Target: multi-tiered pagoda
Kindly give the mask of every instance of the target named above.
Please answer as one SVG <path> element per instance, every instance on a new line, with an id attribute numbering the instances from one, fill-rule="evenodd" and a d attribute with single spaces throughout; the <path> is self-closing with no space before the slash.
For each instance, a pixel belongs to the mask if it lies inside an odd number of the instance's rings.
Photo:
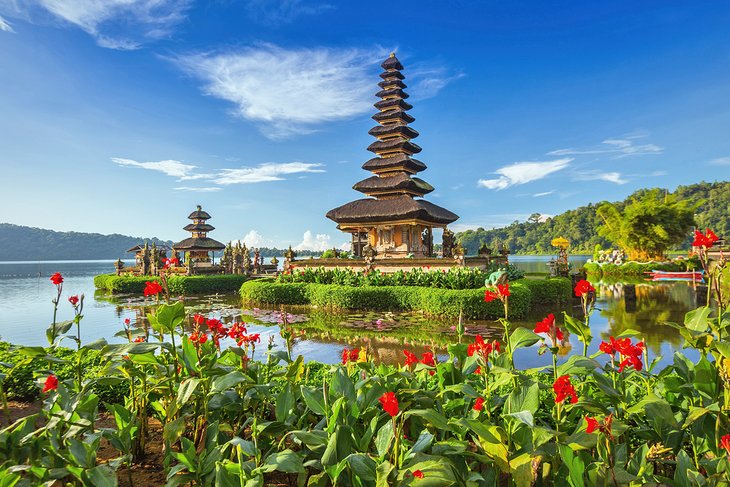
<path id="1" fill-rule="evenodd" d="M 369 245 L 376 251 L 376 258 L 405 257 L 411 254 L 415 257 L 428 257 L 433 255 L 433 228 L 443 228 L 458 219 L 458 215 L 421 198 L 435 189 L 431 185 L 414 175 L 427 169 L 424 163 L 411 157 L 423 150 L 411 140 L 419 136 L 418 132 L 409 126 L 415 119 L 406 112 L 413 107 L 405 101 L 409 96 L 405 91 L 403 66 L 393 53 L 381 66 L 385 71 L 379 75 L 384 80 L 377 84 L 382 89 L 375 95 L 381 99 L 374 106 L 380 111 L 372 118 L 380 124 L 369 131 L 377 140 L 366 149 L 378 155 L 361 166 L 375 175 L 354 184 L 353 188 L 369 197 L 351 202 L 329 211 L 326 216 L 337 223 L 340 230 L 352 234 L 352 249 L 355 256 L 362 256 L 364 246 Z"/>
<path id="2" fill-rule="evenodd" d="M 211 262 L 210 252 L 219 251 L 224 249 L 225 245 L 207 236 L 207 233 L 216 228 L 206 222 L 212 217 L 198 205 L 196 209 L 187 218 L 193 221 L 182 229 L 191 233 L 191 237 L 173 245 L 174 250 L 178 252 L 188 252 L 192 263 L 204 263 Z"/>

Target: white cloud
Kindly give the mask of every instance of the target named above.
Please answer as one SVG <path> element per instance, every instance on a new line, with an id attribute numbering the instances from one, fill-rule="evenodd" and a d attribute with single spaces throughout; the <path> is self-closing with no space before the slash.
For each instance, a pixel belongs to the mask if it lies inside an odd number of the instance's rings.
<path id="1" fill-rule="evenodd" d="M 185 186 L 183 187 L 176 187 L 172 189 L 180 191 L 201 192 L 217 192 L 222 190 L 222 188 L 218 187 L 189 187 Z"/>
<path id="2" fill-rule="evenodd" d="M 211 181 L 217 184 L 223 185 L 238 184 L 247 184 L 283 180 L 285 175 L 301 173 L 318 173 L 325 172 L 322 164 L 307 163 L 299 162 L 293 162 L 289 163 L 266 163 L 255 167 L 232 169 L 224 169 Z"/>
<path id="3" fill-rule="evenodd" d="M 615 138 L 610 138 L 601 142 L 602 145 L 585 148 L 570 148 L 555 150 L 548 153 L 548 155 L 560 156 L 569 155 L 585 155 L 612 154 L 614 159 L 640 155 L 654 155 L 663 153 L 664 148 L 654 144 L 635 144 L 635 140 L 645 138 L 647 134 L 634 134 Z"/>
<path id="4" fill-rule="evenodd" d="M 190 179 L 196 179 L 196 176 L 192 174 L 193 170 L 197 168 L 197 166 L 182 163 L 182 162 L 174 160 L 166 160 L 155 162 L 140 162 L 128 159 L 113 157 L 112 161 L 122 166 L 134 167 L 161 172 L 169 176 L 177 177 L 181 180 Z"/>
<path id="5" fill-rule="evenodd" d="M 10 23 L 5 19 L 1 16 L 0 17 L 0 31 L 3 31 L 11 33 L 15 33 L 15 32 Z"/>
<path id="6" fill-rule="evenodd" d="M 579 181 L 600 180 L 617 184 L 624 184 L 628 182 L 627 180 L 622 178 L 622 175 L 618 172 L 605 172 L 598 170 L 594 170 L 574 174 L 573 177 L 574 180 Z"/>
<path id="7" fill-rule="evenodd" d="M 410 79 L 413 81 L 408 83 L 409 87 L 409 92 L 415 100 L 431 98 L 435 96 L 445 87 L 450 83 L 465 76 L 463 73 L 459 72 L 450 74 L 447 68 L 439 67 L 427 67 L 425 68 L 417 67 L 410 71 L 406 70 L 404 74 L 407 76 L 407 83 Z"/>
<path id="8" fill-rule="evenodd" d="M 35 21 L 43 14 L 51 14 L 56 18 L 74 25 L 93 36 L 100 46 L 115 49 L 128 50 L 137 48 L 148 41 L 168 37 L 176 25 L 184 19 L 187 11 L 191 4 L 191 0 L 29 0 L 21 4 L 12 0 L 0 1 L 0 11 L 9 16 L 23 18 L 29 21 Z"/>
<path id="9" fill-rule="evenodd" d="M 571 158 L 556 159 L 558 160 L 539 162 L 518 162 L 498 169 L 495 173 L 501 176 L 495 179 L 480 179 L 477 185 L 489 189 L 501 190 L 511 186 L 524 184 L 533 181 L 541 179 L 568 166 L 573 159 Z"/>
<path id="10" fill-rule="evenodd" d="M 716 158 L 710 161 L 710 164 L 715 165 L 730 165 L 730 157 L 719 157 L 721 158 Z"/>
<path id="11" fill-rule="evenodd" d="M 537 193 L 533 194 L 533 197 L 541 197 L 553 194 L 554 192 L 555 194 L 555 190 L 551 190 L 551 191 Z"/>
<path id="12" fill-rule="evenodd" d="M 304 233 L 302 242 L 294 247 L 292 248 L 295 250 L 305 250 L 322 251 L 333 248 L 330 235 L 326 234 L 318 234 L 315 236 L 309 229 Z"/>
<path id="13" fill-rule="evenodd" d="M 256 248 L 264 246 L 269 246 L 272 242 L 266 239 L 256 230 L 250 230 L 240 241 L 247 246 Z"/>
<path id="14" fill-rule="evenodd" d="M 275 139 L 313 132 L 321 123 L 347 119 L 372 110 L 372 96 L 375 85 L 371 71 L 385 55 L 386 50 L 342 49 L 330 48 L 286 49 L 270 44 L 264 44 L 225 53 L 204 53 L 177 57 L 173 60 L 184 70 L 201 80 L 206 94 L 231 102 L 236 116 L 258 123 L 265 136 Z"/>

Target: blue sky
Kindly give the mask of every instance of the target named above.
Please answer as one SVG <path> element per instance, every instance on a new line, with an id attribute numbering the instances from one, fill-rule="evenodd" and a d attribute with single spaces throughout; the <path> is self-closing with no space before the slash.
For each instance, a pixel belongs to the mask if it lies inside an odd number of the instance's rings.
<path id="1" fill-rule="evenodd" d="M 0 0 L 0 166 L 3 172 L 2 221 L 45 228 L 183 239 L 187 214 L 199 203 L 213 215 L 214 237 L 223 241 L 243 238 L 257 246 L 331 247 L 347 240 L 324 215 L 330 209 L 362 196 L 350 187 L 369 175 L 359 166 L 372 156 L 368 151 L 380 62 L 393 50 L 403 62 L 422 153 L 417 156 L 430 168 L 420 176 L 437 188 L 428 199 L 461 215 L 453 229 L 503 226 L 537 212 L 548 216 L 591 202 L 622 199 L 641 186 L 673 188 L 680 184 L 727 179 L 730 169 L 730 6 L 725 1 L 499 2 L 495 1 L 309 2 L 303 0 L 195 1 L 141 0 Z"/>

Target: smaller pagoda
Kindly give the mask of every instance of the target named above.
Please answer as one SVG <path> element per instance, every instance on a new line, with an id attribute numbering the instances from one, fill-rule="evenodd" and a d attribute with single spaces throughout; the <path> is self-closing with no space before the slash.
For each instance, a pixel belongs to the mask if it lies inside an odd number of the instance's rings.
<path id="1" fill-rule="evenodd" d="M 191 237 L 183 240 L 173 245 L 173 249 L 177 252 L 182 252 L 187 253 L 189 260 L 192 264 L 205 263 L 214 263 L 210 252 L 220 251 L 226 248 L 224 244 L 207 236 L 207 234 L 216 228 L 206 222 L 212 217 L 198 205 L 196 209 L 187 218 L 193 221 L 182 229 L 191 233 Z"/>

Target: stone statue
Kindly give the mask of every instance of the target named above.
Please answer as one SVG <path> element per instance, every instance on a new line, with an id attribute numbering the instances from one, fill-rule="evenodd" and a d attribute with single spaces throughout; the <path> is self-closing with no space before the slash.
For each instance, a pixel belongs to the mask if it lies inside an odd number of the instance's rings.
<path id="1" fill-rule="evenodd" d="M 241 259 L 242 259 L 241 264 L 244 273 L 249 274 L 252 269 L 252 265 L 250 253 L 248 247 L 244 244 L 242 248 Z"/>
<path id="2" fill-rule="evenodd" d="M 423 230 L 421 236 L 424 248 L 424 254 L 429 257 L 432 255 L 433 249 L 433 237 L 431 229 L 428 227 Z"/>
<path id="3" fill-rule="evenodd" d="M 220 260 L 220 264 L 223 268 L 223 272 L 227 274 L 233 274 L 233 245 L 229 242 L 224 249 Z"/>
<path id="4" fill-rule="evenodd" d="M 455 262 L 459 265 L 465 265 L 465 251 L 463 247 L 459 242 L 454 248 L 453 251 L 453 255 Z"/>
<path id="5" fill-rule="evenodd" d="M 501 268 L 496 271 L 490 274 L 485 281 L 485 287 L 493 287 L 499 284 L 503 284 L 507 282 L 507 274 L 505 269 Z"/>
<path id="6" fill-rule="evenodd" d="M 254 249 L 254 257 L 253 262 L 254 272 L 256 273 L 260 273 L 261 269 L 261 258 L 259 249 Z"/>
<path id="7" fill-rule="evenodd" d="M 377 253 L 375 249 L 368 243 L 363 247 L 363 257 L 367 263 L 371 263 L 374 259 Z"/>
<path id="8" fill-rule="evenodd" d="M 122 271 L 124 268 L 124 264 L 122 260 L 120 259 L 118 259 L 115 263 L 116 275 L 121 275 Z"/>
<path id="9" fill-rule="evenodd" d="M 447 228 L 445 228 L 443 233 L 442 244 L 442 254 L 443 258 L 449 258 L 453 257 L 454 244 L 455 240 L 455 236 L 453 232 Z"/>
<path id="10" fill-rule="evenodd" d="M 487 244 L 483 242 L 479 248 L 478 253 L 479 256 L 486 257 L 490 256 L 492 253 L 492 249 L 489 248 Z"/>
<path id="11" fill-rule="evenodd" d="M 151 262 L 149 245 L 145 241 L 145 245 L 142 251 L 141 268 L 140 270 L 142 275 L 150 275 L 150 266 Z"/>

